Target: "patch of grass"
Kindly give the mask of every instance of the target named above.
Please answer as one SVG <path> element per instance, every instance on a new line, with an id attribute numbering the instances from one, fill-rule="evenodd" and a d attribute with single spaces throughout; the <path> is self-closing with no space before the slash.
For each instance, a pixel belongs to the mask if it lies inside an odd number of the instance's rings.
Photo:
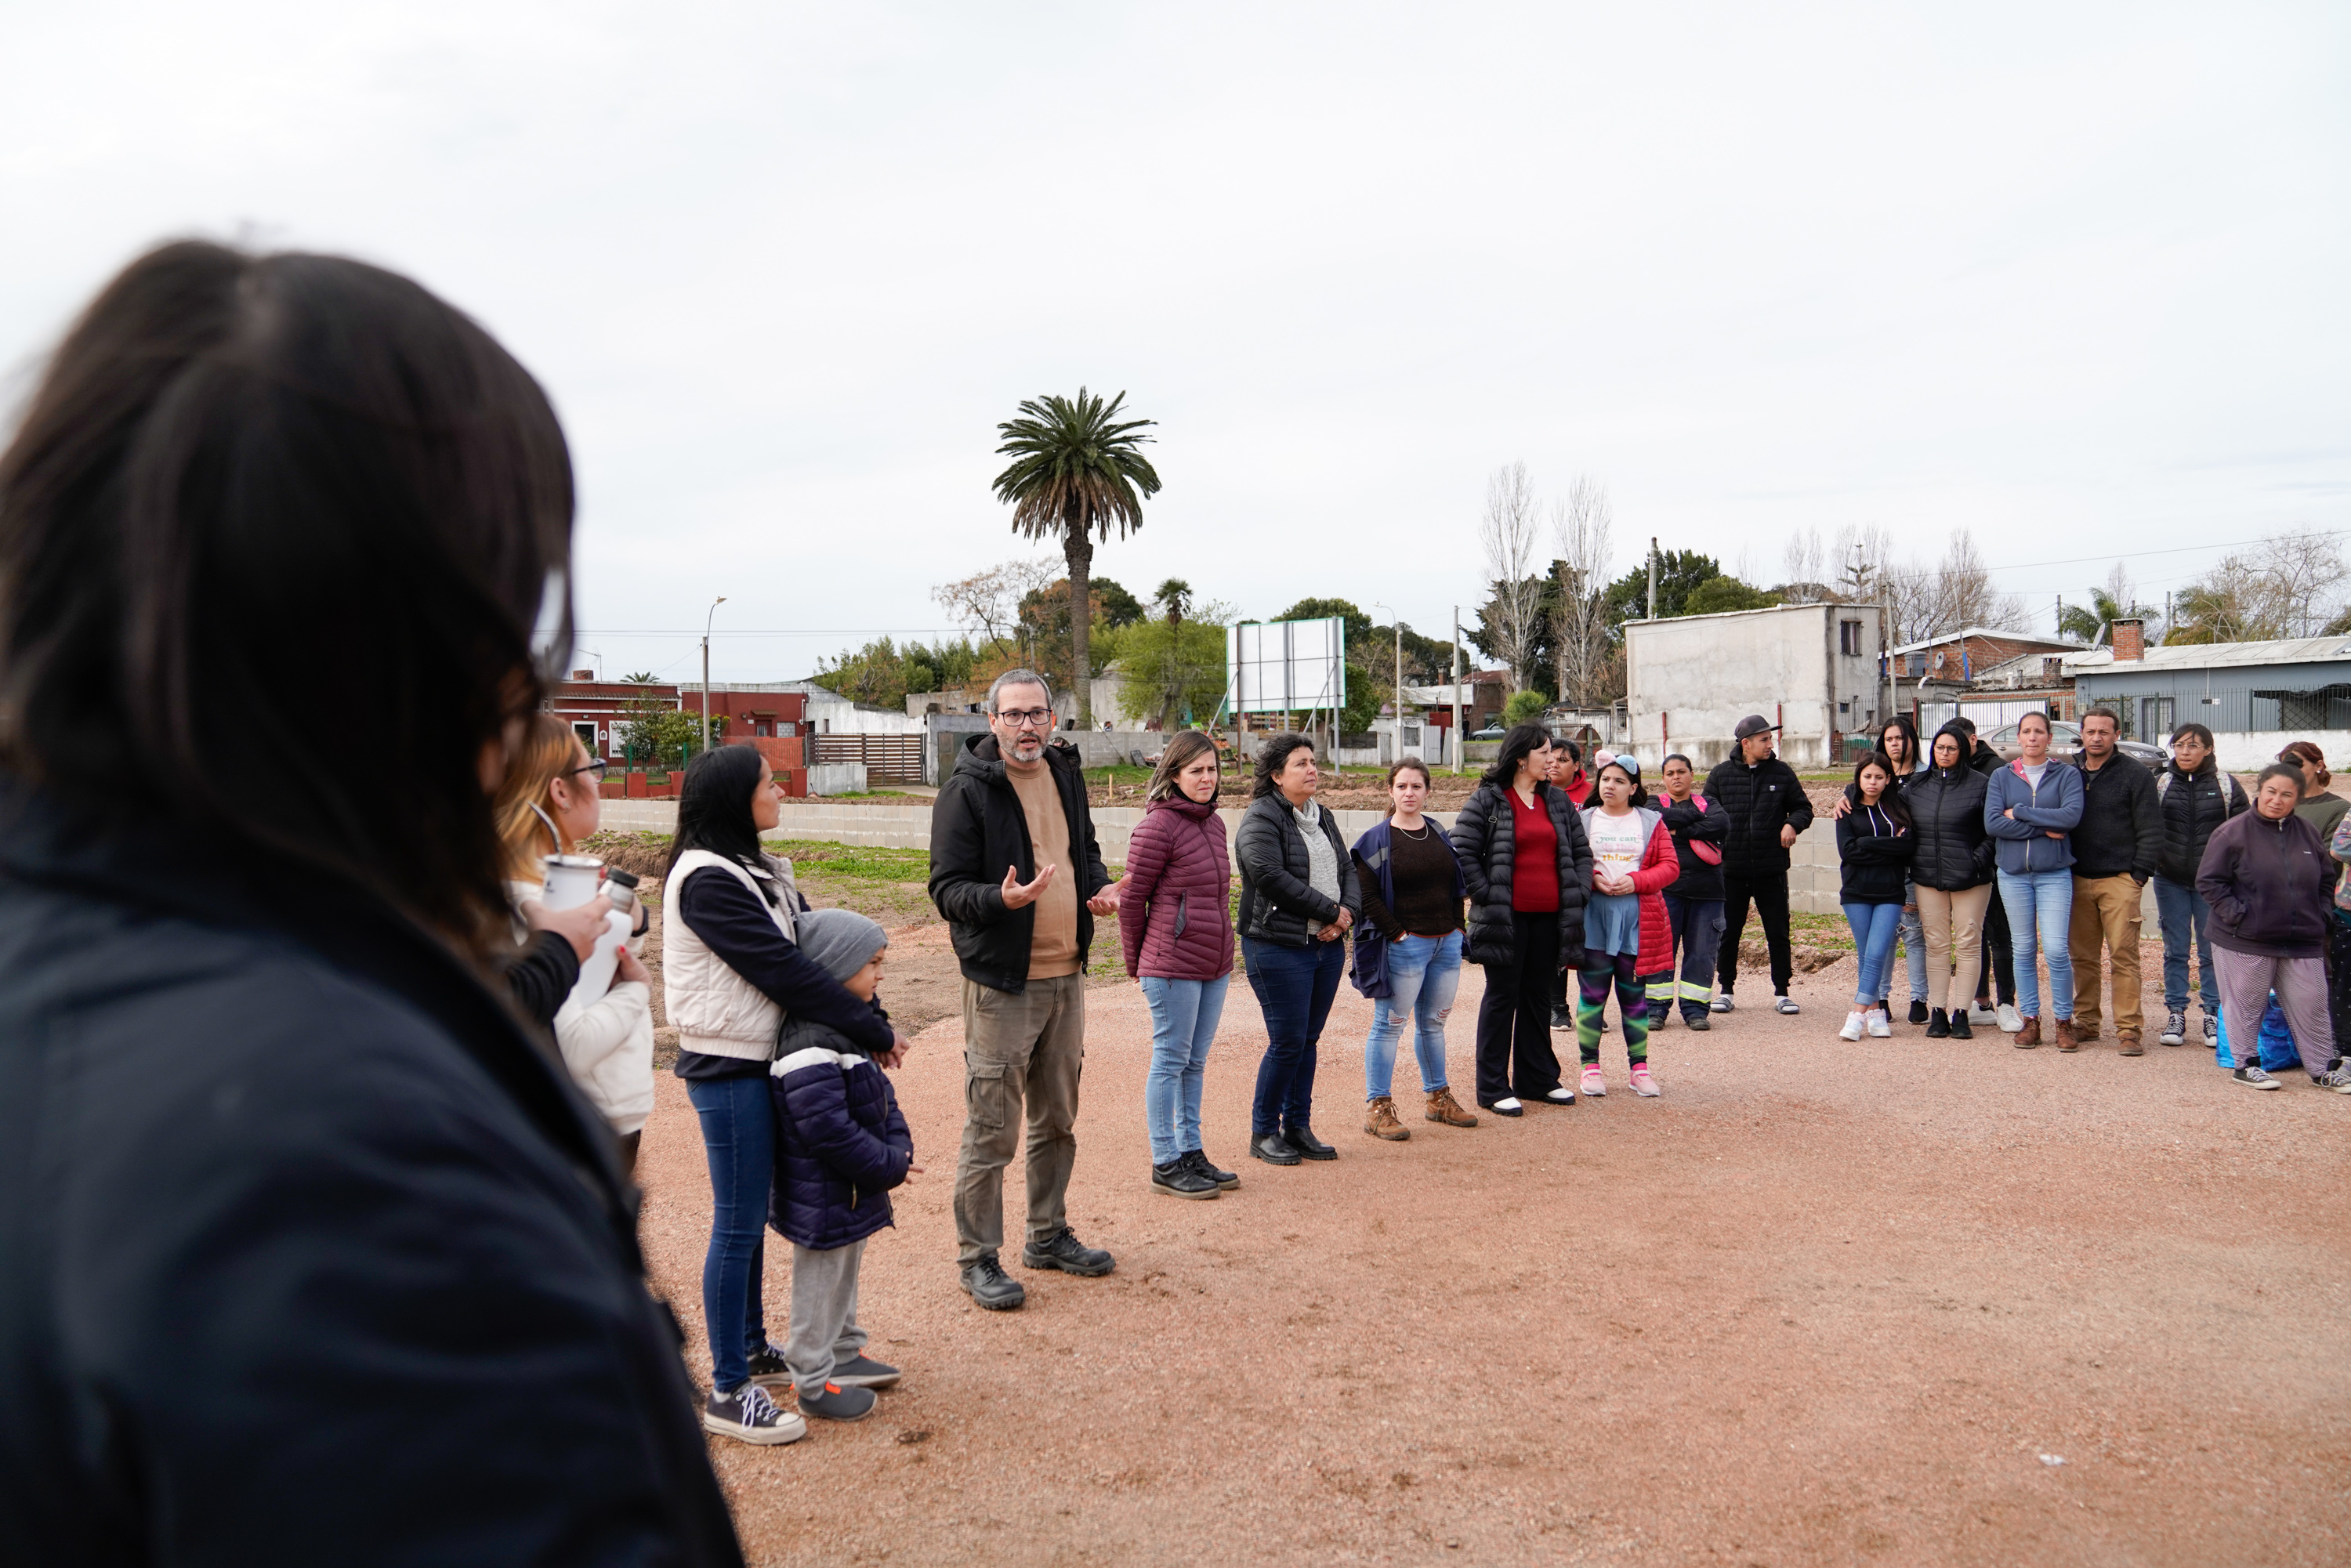
<path id="1" fill-rule="evenodd" d="M 830 841 L 788 840 L 768 841 L 768 852 L 792 860 L 797 873 L 813 873 L 828 879 L 897 884 L 926 883 L 930 873 L 929 856 L 926 850 L 847 845 Z"/>

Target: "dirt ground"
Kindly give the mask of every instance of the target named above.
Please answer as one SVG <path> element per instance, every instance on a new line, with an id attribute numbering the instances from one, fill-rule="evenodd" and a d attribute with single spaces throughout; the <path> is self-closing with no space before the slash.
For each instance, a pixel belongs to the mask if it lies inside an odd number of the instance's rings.
<path id="1" fill-rule="evenodd" d="M 1800 1019 L 1742 1009 L 1703 1035 L 1668 1027 L 1652 1046 L 1663 1099 L 1633 1099 L 1612 1033 L 1607 1098 L 1455 1131 L 1421 1121 L 1409 1049 L 1397 1071 L 1412 1141 L 1384 1145 L 1360 1132 L 1365 1002 L 1343 988 L 1322 1046 L 1317 1124 L 1342 1158 L 1281 1170 L 1244 1158 L 1249 1094 L 1264 1037 L 1255 998 L 1236 987 L 1208 1069 L 1205 1145 L 1244 1185 L 1212 1203 L 1152 1194 L 1141 1107 L 1149 1023 L 1134 987 L 1093 989 L 1071 1222 L 1119 1258 L 1115 1274 L 1089 1281 L 1013 1266 L 1030 1291 L 1023 1312 L 983 1314 L 956 1289 L 949 1197 L 963 1114 L 959 1019 L 947 995 L 896 1081 L 926 1172 L 896 1196 L 899 1223 L 868 1249 L 862 1306 L 877 1353 L 907 1371 L 875 1418 L 771 1450 L 712 1440 L 750 1558 L 759 1563 L 2337 1563 L 2351 1560 L 2351 1375 L 2340 1355 L 2351 1269 L 2340 1197 L 2351 1174 L 2351 1097 L 2238 1089 L 2195 1048 L 2118 1059 L 2109 1040 L 2074 1056 L 2020 1051 L 1989 1030 L 1970 1042 L 1834 1040 L 1853 977 L 1849 956 L 1796 980 Z M 710 1195 L 693 1113 L 666 1074 L 643 1149 L 645 1250 L 706 1380 L 698 1286 Z M 1467 1099 L 1479 972 L 1468 970 L 1450 1025 L 1449 1069 Z M 787 1326 L 789 1249 L 769 1246 L 765 1287 L 772 1333 Z M 894 956 L 883 997 L 902 1019 L 918 1009 Z"/>

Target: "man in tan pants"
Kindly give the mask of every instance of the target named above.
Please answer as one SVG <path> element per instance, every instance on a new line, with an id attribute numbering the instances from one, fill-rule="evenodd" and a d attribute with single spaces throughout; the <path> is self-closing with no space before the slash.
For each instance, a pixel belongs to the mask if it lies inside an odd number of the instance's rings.
<path id="1" fill-rule="evenodd" d="M 1048 745 L 1054 722 L 1050 688 L 1036 673 L 1015 669 L 997 678 L 987 696 L 990 732 L 967 742 L 934 806 L 929 891 L 949 925 L 964 977 L 967 1114 L 953 1195 L 961 1287 L 984 1309 L 1008 1312 L 1025 1303 L 1025 1288 L 1001 1269 L 1003 1176 L 1019 1136 L 1026 1103 L 1028 1217 L 1023 1265 L 1092 1277 L 1113 1271 L 1112 1254 L 1079 1243 L 1066 1221 L 1084 1030 L 1084 970 L 1095 915 L 1113 912 L 1117 903 L 1093 832 L 1081 761 L 1069 745 Z"/>
<path id="2" fill-rule="evenodd" d="M 2070 840 L 2074 857 L 2074 896 L 2069 946 L 2075 987 L 2074 1019 L 2077 1043 L 2100 1038 L 2102 949 L 2112 954 L 2113 1007 L 2120 1055 L 2144 1054 L 2139 953 L 2143 891 L 2159 861 L 2163 846 L 2162 811 L 2151 771 L 2118 750 L 2119 720 L 2110 709 L 2092 708 L 2080 719 L 2084 745 L 2074 760 L 2084 778 L 2084 810 Z"/>

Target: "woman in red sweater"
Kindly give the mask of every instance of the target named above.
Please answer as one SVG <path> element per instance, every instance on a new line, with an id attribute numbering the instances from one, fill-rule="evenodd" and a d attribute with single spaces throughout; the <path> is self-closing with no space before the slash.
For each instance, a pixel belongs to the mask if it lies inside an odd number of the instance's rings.
<path id="1" fill-rule="evenodd" d="M 1637 1095 L 1654 1098 L 1658 1092 L 1647 1067 L 1648 986 L 1666 977 L 1672 968 L 1671 928 L 1662 894 L 1679 874 L 1678 859 L 1661 812 L 1650 807 L 1635 758 L 1625 755 L 1601 765 L 1595 783 L 1600 803 L 1585 809 L 1581 818 L 1593 852 L 1593 894 L 1584 913 L 1584 956 L 1579 977 L 1577 1034 L 1583 1066 L 1580 1089 L 1588 1097 L 1604 1097 L 1604 1076 L 1599 1064 L 1599 1042 L 1604 1009 L 1613 984 L 1623 1020 L 1632 1087 Z"/>

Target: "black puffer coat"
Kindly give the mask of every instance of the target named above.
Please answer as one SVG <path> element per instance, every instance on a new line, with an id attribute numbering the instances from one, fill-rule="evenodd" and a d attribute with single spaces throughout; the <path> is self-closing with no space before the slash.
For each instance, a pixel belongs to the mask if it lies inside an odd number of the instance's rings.
<path id="1" fill-rule="evenodd" d="M 1933 770 L 1913 776 L 1903 790 L 1902 800 L 1911 816 L 1916 842 L 1910 876 L 1917 884 L 1949 893 L 1986 885 L 1993 880 L 1996 849 L 1982 822 L 1987 778 L 1968 766 Z"/>
<path id="2" fill-rule="evenodd" d="M 1505 796 L 1506 786 L 1483 782 L 1458 813 L 1450 835 L 1470 896 L 1467 956 L 1479 964 L 1507 967 L 1516 962 L 1512 897 L 1515 831 L 1511 807 Z M 1584 906 L 1593 874 L 1593 855 L 1577 810 L 1564 791 L 1539 782 L 1535 793 L 1546 805 L 1557 839 L 1557 872 L 1561 895 L 1559 916 L 1562 967 L 1580 967 L 1583 956 Z"/>
<path id="3" fill-rule="evenodd" d="M 1360 882 L 1332 811 L 1319 807 L 1319 824 L 1333 849 L 1342 897 L 1334 903 L 1312 888 L 1307 846 L 1294 808 L 1276 791 L 1254 798 L 1246 810 L 1235 836 L 1235 852 L 1240 871 L 1240 891 L 1235 928 L 1242 937 L 1295 948 L 1307 947 L 1315 938 L 1306 929 L 1310 918 L 1325 925 L 1335 923 L 1341 907 L 1350 912 L 1351 923 L 1362 921 Z"/>
<path id="4" fill-rule="evenodd" d="M 2193 887 L 2205 849 L 2213 831 L 2227 821 L 2251 809 L 2251 803 L 2237 779 L 2220 770 L 2209 756 L 2193 774 L 2185 773 L 2175 765 L 2167 765 L 2155 779 L 2162 828 L 2162 845 L 2156 869 L 2157 874 L 2176 884 Z"/>
<path id="5" fill-rule="evenodd" d="M 911 1136 L 890 1082 L 872 1056 L 838 1032 L 821 1024 L 793 1019 L 781 1030 L 769 1083 L 776 1115 L 775 1175 L 770 1201 L 770 1225 L 787 1239 L 814 1249 L 833 1249 L 864 1239 L 894 1222 L 889 1191 L 904 1183 L 912 1157 Z"/>
<path id="6" fill-rule="evenodd" d="M 1672 837 L 1680 872 L 1675 883 L 1665 890 L 1667 896 L 1691 901 L 1720 900 L 1726 897 L 1720 862 L 1720 849 L 1729 831 L 1729 818 L 1719 803 L 1700 792 L 1694 793 L 1690 801 L 1676 802 L 1667 798 L 1656 802 L 1662 810 L 1662 820 Z M 1712 845 L 1717 858 L 1711 864 L 1692 849 L 1693 841 Z"/>
<path id="7" fill-rule="evenodd" d="M 1791 862 L 1790 852 L 1779 841 L 1782 826 L 1792 826 L 1799 834 L 1811 827 L 1814 816 L 1805 789 L 1792 768 L 1776 756 L 1752 767 L 1734 757 L 1716 766 L 1708 776 L 1703 792 L 1721 803 L 1731 827 L 1724 847 L 1723 872 L 1729 877 L 1768 878 L 1785 873 Z"/>

